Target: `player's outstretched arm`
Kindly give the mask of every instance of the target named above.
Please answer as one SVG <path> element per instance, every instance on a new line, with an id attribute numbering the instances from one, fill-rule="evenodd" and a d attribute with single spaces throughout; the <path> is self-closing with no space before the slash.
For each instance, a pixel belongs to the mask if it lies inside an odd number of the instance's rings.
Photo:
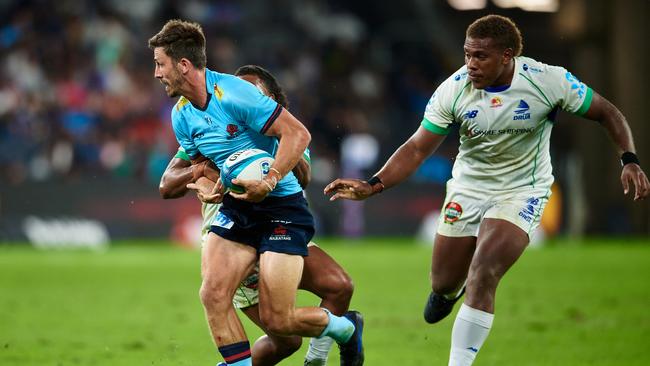
<path id="1" fill-rule="evenodd" d="M 598 121 L 603 125 L 610 137 L 617 146 L 619 156 L 621 156 L 624 165 L 622 171 L 620 179 L 623 187 L 624 194 L 628 194 L 631 183 L 635 191 L 634 196 L 634 200 L 641 200 L 648 196 L 650 192 L 650 184 L 636 157 L 633 136 L 627 120 L 616 106 L 594 91 L 592 102 L 588 111 L 583 115 L 587 118 Z"/>
<path id="2" fill-rule="evenodd" d="M 376 182 L 371 182 L 355 179 L 337 179 L 325 187 L 324 194 L 333 194 L 330 201 L 340 198 L 355 200 L 362 200 L 367 198 L 376 193 L 380 192 L 384 189 L 397 185 L 411 175 L 422 163 L 427 158 L 440 146 L 446 136 L 433 133 L 420 126 L 416 132 L 401 146 L 392 155 L 381 169 L 375 176 Z"/>

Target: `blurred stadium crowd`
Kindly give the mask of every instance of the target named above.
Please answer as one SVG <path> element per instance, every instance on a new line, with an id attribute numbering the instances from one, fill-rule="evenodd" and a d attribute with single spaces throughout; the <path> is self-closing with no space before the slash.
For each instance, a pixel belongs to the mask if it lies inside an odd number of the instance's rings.
<path id="1" fill-rule="evenodd" d="M 348 5 L 346 1 L 157 1 L 153 0 L 53 1 L 1 1 L 0 42 L 0 180 L 15 185 L 23 182 L 86 177 L 128 179 L 156 183 L 177 147 L 170 126 L 170 110 L 175 101 L 169 99 L 153 76 L 152 56 L 146 40 L 158 31 L 167 19 L 179 18 L 196 20 L 204 26 L 208 43 L 208 67 L 218 71 L 232 73 L 243 64 L 260 64 L 275 74 L 288 93 L 291 111 L 304 122 L 313 134 L 312 149 L 317 166 L 315 180 L 325 181 L 338 171 L 338 158 L 342 137 L 352 133 L 370 133 L 382 145 L 383 139 L 400 142 L 416 129 L 425 105 L 439 79 L 448 73 L 426 43 L 404 47 L 371 33 L 372 8 L 363 20 L 353 14 L 365 4 Z M 449 168 L 444 163 L 441 181 L 445 179 Z"/>
<path id="2" fill-rule="evenodd" d="M 152 54 L 146 42 L 168 19 L 179 18 L 201 22 L 207 36 L 208 68 L 230 74 L 244 64 L 258 64 L 272 71 L 288 94 L 291 111 L 311 130 L 313 183 L 309 189 L 318 191 L 335 176 L 367 177 L 418 128 L 426 103 L 439 83 L 462 64 L 464 29 L 474 18 L 492 12 L 510 16 L 518 22 L 524 36 L 524 54 L 548 63 L 565 66 L 620 107 L 631 123 L 642 162 L 647 160 L 644 144 L 650 130 L 645 127 L 643 103 L 646 87 L 635 71 L 645 67 L 647 49 L 635 47 L 647 29 L 645 1 L 615 2 L 603 0 L 562 2 L 557 12 L 543 13 L 501 8 L 489 0 L 484 10 L 458 11 L 449 5 L 460 1 L 405 1 L 396 6 L 394 2 L 363 0 L 184 0 L 0 0 L 0 181 L 4 228 L 14 228 L 26 215 L 44 211 L 59 217 L 67 206 L 69 215 L 93 216 L 74 205 L 52 204 L 39 207 L 26 205 L 43 184 L 80 192 L 74 184 L 87 186 L 89 197 L 80 194 L 79 202 L 84 204 L 101 184 L 119 182 L 131 193 L 121 198 L 149 197 L 158 201 L 155 186 L 177 147 L 170 125 L 170 113 L 175 100 L 168 98 L 153 74 Z M 620 193 L 618 158 L 603 132 L 566 113 L 554 128 L 551 147 L 556 181 L 567 199 L 562 220 L 568 233 L 601 232 L 648 232 L 648 206 L 630 204 Z M 459 138 L 451 135 L 408 184 L 425 184 L 426 199 L 407 185 L 395 195 L 415 194 L 412 201 L 437 206 L 449 177 Z M 431 207 L 416 209 L 400 202 L 403 210 L 390 217 L 378 208 L 365 210 L 373 222 L 386 215 L 391 221 L 410 213 L 418 222 Z M 313 199 L 323 212 L 335 208 Z M 393 221 L 377 227 L 405 228 Z M 376 203 L 392 212 L 389 199 Z M 336 218 L 338 211 L 321 215 Z M 119 213 L 126 221 L 134 219 Z"/>

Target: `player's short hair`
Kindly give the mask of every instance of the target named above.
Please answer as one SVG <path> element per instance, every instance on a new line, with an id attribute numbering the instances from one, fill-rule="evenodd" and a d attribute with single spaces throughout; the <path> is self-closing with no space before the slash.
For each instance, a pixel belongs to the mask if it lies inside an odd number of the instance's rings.
<path id="1" fill-rule="evenodd" d="M 259 77 L 267 90 L 272 96 L 277 103 L 288 109 L 289 103 L 286 94 L 273 75 L 269 71 L 258 65 L 245 65 L 237 69 L 235 73 L 236 76 L 249 75 L 253 75 Z"/>
<path id="2" fill-rule="evenodd" d="M 184 58 L 188 59 L 196 68 L 201 69 L 205 68 L 207 63 L 206 52 L 206 40 L 201 25 L 197 23 L 175 19 L 168 21 L 158 33 L 149 39 L 148 44 L 149 48 L 153 50 L 158 47 L 162 47 L 165 53 L 177 62 Z"/>
<path id="3" fill-rule="evenodd" d="M 487 38 L 492 38 L 502 49 L 512 48 L 514 56 L 520 56 L 523 48 L 523 42 L 520 30 L 517 26 L 510 18 L 493 14 L 479 18 L 469 25 L 466 32 L 466 37 L 482 39 Z"/>

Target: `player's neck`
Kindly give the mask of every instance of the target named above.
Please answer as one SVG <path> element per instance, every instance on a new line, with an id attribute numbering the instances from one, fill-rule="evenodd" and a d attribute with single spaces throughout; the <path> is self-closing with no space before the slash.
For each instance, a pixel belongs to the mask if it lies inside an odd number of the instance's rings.
<path id="1" fill-rule="evenodd" d="M 189 100 L 192 104 L 201 108 L 204 108 L 207 101 L 207 91 L 206 86 L 205 75 L 206 69 L 196 70 L 190 73 L 186 79 L 185 87 L 182 95 Z"/>
<path id="2" fill-rule="evenodd" d="M 504 68 L 504 69 L 500 76 L 490 87 L 497 87 L 508 86 L 512 83 L 513 75 L 514 77 L 515 62 L 513 58 Z"/>

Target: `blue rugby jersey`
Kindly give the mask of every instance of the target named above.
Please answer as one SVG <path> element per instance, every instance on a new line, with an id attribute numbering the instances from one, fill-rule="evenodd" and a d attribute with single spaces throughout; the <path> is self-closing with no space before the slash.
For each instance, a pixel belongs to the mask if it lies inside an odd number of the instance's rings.
<path id="1" fill-rule="evenodd" d="M 215 72 L 206 68 L 206 85 L 208 96 L 208 101 L 204 109 L 200 109 L 184 97 L 180 98 L 172 110 L 172 123 L 176 139 L 190 157 L 194 158 L 200 154 L 211 159 L 220 170 L 228 156 L 237 151 L 253 148 L 261 149 L 275 156 L 279 143 L 276 137 L 263 135 L 282 111 L 282 107 L 272 99 L 264 95 L 252 84 L 232 75 Z M 276 188 L 269 196 L 285 196 L 296 193 L 302 190 L 293 173 L 289 172 L 278 184 Z"/>

